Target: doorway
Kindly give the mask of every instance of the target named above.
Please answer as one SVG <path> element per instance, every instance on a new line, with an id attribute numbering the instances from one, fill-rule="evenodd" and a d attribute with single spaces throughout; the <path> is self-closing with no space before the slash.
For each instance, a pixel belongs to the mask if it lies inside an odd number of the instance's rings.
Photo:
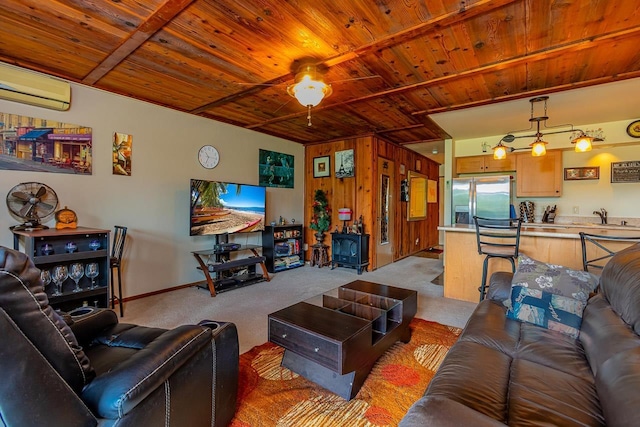
<path id="1" fill-rule="evenodd" d="M 378 203 L 377 210 L 378 214 L 376 224 L 376 268 L 392 263 L 394 259 L 395 212 L 395 199 L 394 192 L 395 172 L 394 162 L 384 158 L 378 158 L 378 169 L 379 173 L 378 182 Z"/>

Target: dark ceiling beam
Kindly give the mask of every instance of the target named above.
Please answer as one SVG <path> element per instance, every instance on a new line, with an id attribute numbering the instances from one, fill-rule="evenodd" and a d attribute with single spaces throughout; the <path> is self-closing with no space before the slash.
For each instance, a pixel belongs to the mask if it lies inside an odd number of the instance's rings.
<path id="1" fill-rule="evenodd" d="M 379 130 L 374 133 L 379 134 L 380 134 L 397 132 L 409 130 L 417 128 L 423 127 L 426 125 L 423 123 L 418 123 L 420 124 L 416 124 L 397 128 L 394 128 Z"/>
<path id="2" fill-rule="evenodd" d="M 492 69 L 498 69 L 527 62 L 534 62 L 594 47 L 595 43 L 601 42 L 620 37 L 640 37 L 640 25 L 631 28 L 585 39 L 575 42 L 519 56 L 500 62 L 458 73 L 430 80 L 418 85 L 431 85 L 458 78 L 471 76 L 483 73 Z M 536 94 L 551 93 L 574 88 L 578 88 L 636 77 L 638 72 L 619 74 L 581 82 L 562 85 L 497 97 L 486 100 L 413 112 L 412 115 L 422 115 L 468 108 L 476 106 L 485 105 L 531 96 Z"/>
<path id="3" fill-rule="evenodd" d="M 620 37 L 637 37 L 640 33 L 640 26 L 636 26 L 629 29 L 609 33 L 599 36 L 589 38 L 523 55 L 507 60 L 489 64 L 452 74 L 435 78 L 425 81 L 382 91 L 361 97 L 313 108 L 311 112 L 325 110 L 396 94 L 455 80 L 465 77 L 470 77 L 491 71 L 527 62 L 535 62 L 571 52 L 594 47 L 597 43 Z M 250 129 L 258 128 L 275 122 L 288 120 L 306 114 L 306 110 L 299 113 L 295 113 L 246 126 Z M 469 107 L 448 106 L 438 110 L 434 109 L 422 110 L 411 113 L 413 115 L 421 115 Z M 565 90 L 571 87 L 585 87 L 599 83 L 591 83 L 583 86 L 573 85 L 561 85 L 558 90 L 553 87 L 542 89 L 545 93 Z M 504 101 L 496 98 L 484 102 L 488 104 Z M 606 79 L 620 80 L 615 75 Z M 517 93 L 512 97 L 521 97 Z"/>
<path id="4" fill-rule="evenodd" d="M 440 142 L 443 140 L 441 139 L 422 139 L 418 140 L 402 142 L 397 143 L 402 146 L 406 145 L 410 145 L 414 144 L 423 143 Z"/>
<path id="5" fill-rule="evenodd" d="M 353 60 L 377 50 L 387 48 L 419 37 L 437 28 L 448 26 L 456 23 L 494 10 L 520 0 L 480 0 L 459 10 L 442 15 L 402 31 L 387 36 L 348 52 L 319 61 L 315 64 L 330 67 Z M 240 98 L 259 92 L 268 86 L 285 82 L 294 78 L 294 73 L 289 73 L 248 89 L 230 95 L 192 110 L 192 114 L 200 114 L 208 110 L 234 101 Z"/>
<path id="6" fill-rule="evenodd" d="M 408 41 L 424 35 L 432 30 L 449 26 L 454 24 L 495 10 L 520 0 L 480 0 L 470 5 L 464 6 L 459 10 L 441 15 L 417 25 L 379 39 L 371 43 L 363 45 L 352 51 L 327 58 L 320 63 L 330 67 L 353 60 L 360 56 L 365 56 L 377 50 L 388 48 Z"/>
<path id="7" fill-rule="evenodd" d="M 480 101 L 458 104 L 450 106 L 418 111 L 411 114 L 418 115 L 433 114 L 464 109 L 520 99 L 533 97 L 541 95 L 559 92 L 572 89 L 576 89 L 613 82 L 640 77 L 640 70 L 631 72 L 602 77 L 584 81 L 555 86 L 552 88 L 545 88 L 496 97 L 489 99 Z"/>
<path id="8" fill-rule="evenodd" d="M 261 84 L 256 84 L 251 88 L 238 92 L 191 110 L 190 113 L 198 115 L 217 107 L 234 101 L 243 97 L 252 95 L 261 91 L 268 87 L 282 83 L 292 79 L 294 76 L 293 72 L 273 79 Z"/>
<path id="9" fill-rule="evenodd" d="M 160 7 L 132 33 L 96 67 L 80 82 L 89 85 L 93 85 L 108 73 L 137 49 L 150 38 L 159 30 L 166 25 L 177 15 L 190 5 L 195 0 L 168 0 Z"/>

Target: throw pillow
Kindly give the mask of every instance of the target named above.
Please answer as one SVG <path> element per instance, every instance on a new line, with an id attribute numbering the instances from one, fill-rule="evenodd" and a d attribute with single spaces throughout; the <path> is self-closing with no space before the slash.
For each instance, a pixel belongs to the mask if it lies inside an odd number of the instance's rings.
<path id="1" fill-rule="evenodd" d="M 504 304 L 508 307 L 507 316 L 512 319 L 526 322 L 564 333 L 574 338 L 578 337 L 582 318 L 582 314 L 590 294 L 598 286 L 598 278 L 592 274 L 584 271 L 571 269 L 564 266 L 541 262 L 521 254 L 518 258 L 518 266 L 512 280 L 511 298 Z"/>

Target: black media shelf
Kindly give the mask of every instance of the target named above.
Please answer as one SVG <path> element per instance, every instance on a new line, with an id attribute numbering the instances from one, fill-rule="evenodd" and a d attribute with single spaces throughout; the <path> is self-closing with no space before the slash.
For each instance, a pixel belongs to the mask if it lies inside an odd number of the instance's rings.
<path id="1" fill-rule="evenodd" d="M 304 266 L 304 228 L 302 224 L 290 224 L 286 225 L 266 226 L 262 234 L 263 255 L 265 258 L 265 264 L 268 272 L 273 273 L 280 272 Z"/>

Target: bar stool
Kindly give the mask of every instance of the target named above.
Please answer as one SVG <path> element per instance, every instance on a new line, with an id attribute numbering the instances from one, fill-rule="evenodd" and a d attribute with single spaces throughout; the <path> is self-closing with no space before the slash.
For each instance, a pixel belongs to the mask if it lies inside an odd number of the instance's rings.
<path id="1" fill-rule="evenodd" d="M 602 235 L 580 232 L 582 252 L 583 270 L 594 274 L 599 275 L 609 259 L 626 246 L 626 241 L 630 247 L 634 242 L 640 242 L 640 236 L 624 236 Z"/>
<path id="2" fill-rule="evenodd" d="M 124 316 L 123 315 L 122 287 L 121 274 L 121 268 L 122 256 L 124 248 L 124 244 L 126 239 L 127 227 L 119 226 L 114 226 L 114 233 L 111 256 L 110 257 L 111 281 L 111 308 L 115 308 L 115 300 L 119 302 L 120 317 Z M 115 295 L 113 269 L 117 269 L 118 283 L 118 296 Z"/>
<path id="3" fill-rule="evenodd" d="M 488 265 L 489 259 L 494 258 L 508 259 L 511 263 L 513 273 L 516 269 L 515 262 L 519 253 L 520 232 L 522 222 L 520 218 L 512 219 L 494 219 L 475 216 L 473 218 L 475 222 L 478 251 L 479 255 L 486 255 L 483 264 L 482 283 L 478 289 L 480 293 L 480 301 L 484 300 L 485 294 Z"/>

